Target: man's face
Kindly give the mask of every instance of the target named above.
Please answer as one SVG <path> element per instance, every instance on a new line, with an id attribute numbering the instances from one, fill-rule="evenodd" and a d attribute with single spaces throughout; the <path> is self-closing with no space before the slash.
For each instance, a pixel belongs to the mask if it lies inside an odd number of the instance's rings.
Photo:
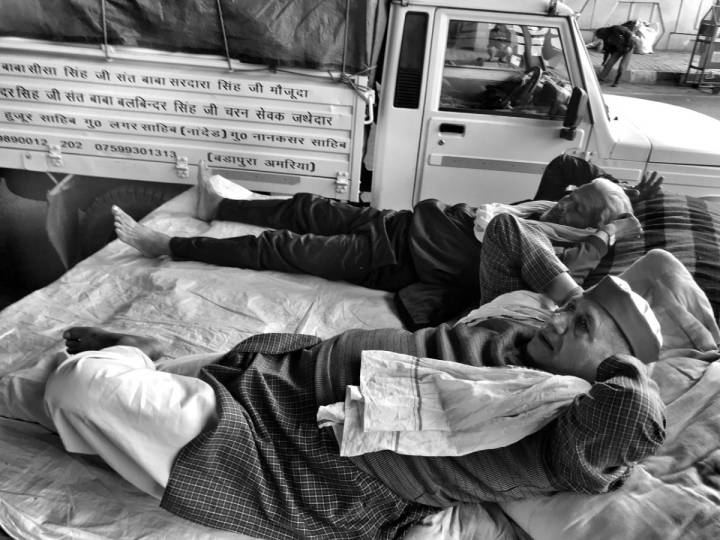
<path id="1" fill-rule="evenodd" d="M 540 220 L 580 228 L 592 227 L 597 226 L 597 216 L 601 209 L 596 208 L 598 197 L 594 196 L 596 191 L 596 186 L 591 184 L 585 184 L 566 195 L 541 216 Z"/>
<path id="2" fill-rule="evenodd" d="M 597 367 L 604 359 L 615 353 L 627 352 L 624 343 L 620 348 L 616 342 L 620 337 L 619 331 L 612 318 L 600 307 L 592 301 L 581 296 L 569 301 L 566 305 L 554 312 L 552 316 L 528 343 L 527 351 L 533 361 L 534 366 L 552 373 L 574 375 L 592 382 L 595 378 Z"/>

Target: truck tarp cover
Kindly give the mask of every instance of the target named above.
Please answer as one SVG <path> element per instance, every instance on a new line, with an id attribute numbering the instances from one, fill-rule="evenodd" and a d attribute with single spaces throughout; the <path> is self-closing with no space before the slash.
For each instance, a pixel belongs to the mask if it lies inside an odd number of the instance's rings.
<path id="1" fill-rule="evenodd" d="M 219 0 L 69 0 L 0 0 L 0 35 L 66 42 L 102 44 L 106 33 L 109 44 L 198 53 L 226 55 L 221 23 L 223 19 L 231 58 L 247 62 L 271 65 L 340 70 L 344 64 L 346 73 L 355 73 L 374 65 L 387 16 L 387 0 Z"/>

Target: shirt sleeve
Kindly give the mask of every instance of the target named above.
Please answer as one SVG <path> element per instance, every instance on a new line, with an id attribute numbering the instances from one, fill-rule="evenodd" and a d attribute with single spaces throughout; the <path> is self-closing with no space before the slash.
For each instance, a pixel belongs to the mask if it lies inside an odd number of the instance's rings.
<path id="1" fill-rule="evenodd" d="M 572 277 L 578 284 L 582 284 L 590 272 L 595 269 L 603 257 L 607 254 L 609 237 L 603 232 L 599 232 L 588 236 L 583 241 L 561 249 L 559 256 L 560 260 L 567 266 Z"/>
<path id="2" fill-rule="evenodd" d="M 570 490 L 583 493 L 597 493 L 615 489 L 621 485 L 635 463 L 655 453 L 665 440 L 665 426 L 664 407 L 654 382 L 649 379 L 645 366 L 638 360 L 625 354 L 605 359 L 598 368 L 596 381 L 588 393 L 577 397 L 570 407 L 550 425 L 545 447 L 545 458 L 553 480 L 560 490 Z"/>

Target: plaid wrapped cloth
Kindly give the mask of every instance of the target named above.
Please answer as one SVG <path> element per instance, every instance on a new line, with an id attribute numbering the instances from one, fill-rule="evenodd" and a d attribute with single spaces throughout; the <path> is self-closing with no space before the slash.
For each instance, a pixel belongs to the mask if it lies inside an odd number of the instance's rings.
<path id="1" fill-rule="evenodd" d="M 431 512 L 430 508 L 406 501 L 389 490 L 383 483 L 362 471 L 348 459 L 340 457 L 332 429 L 319 430 L 316 423 L 317 404 L 315 396 L 315 360 L 313 354 L 303 349 L 319 342 L 315 336 L 285 334 L 256 335 L 238 345 L 216 365 L 207 367 L 203 377 L 215 390 L 218 402 L 218 424 L 200 435 L 183 449 L 176 459 L 161 506 L 177 515 L 208 526 L 271 539 L 311 538 L 316 539 L 393 538 L 401 535 L 408 526 Z"/>
<path id="2" fill-rule="evenodd" d="M 663 192 L 652 198 L 635 204 L 635 214 L 645 231 L 640 239 L 621 239 L 608 252 L 597 267 L 589 275 L 582 285 L 586 288 L 596 283 L 607 274 L 618 275 L 625 270 L 643 254 L 655 248 L 662 248 L 671 253 L 682 262 L 709 299 L 716 317 L 720 312 L 720 205 L 715 202 L 669 192 Z"/>

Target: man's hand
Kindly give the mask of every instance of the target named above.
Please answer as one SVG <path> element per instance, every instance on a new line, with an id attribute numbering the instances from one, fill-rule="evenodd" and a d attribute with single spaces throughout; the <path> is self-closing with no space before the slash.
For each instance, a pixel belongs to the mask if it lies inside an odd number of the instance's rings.
<path id="1" fill-rule="evenodd" d="M 608 235 L 610 239 L 618 240 L 625 238 L 638 238 L 643 232 L 642 227 L 639 221 L 635 216 L 629 214 L 625 214 L 616 220 L 602 226 L 599 230 L 603 231 Z"/>
<path id="2" fill-rule="evenodd" d="M 635 187 L 624 189 L 633 204 L 641 200 L 650 198 L 660 192 L 664 178 L 658 175 L 657 171 L 652 171 L 650 174 L 644 173 L 642 178 L 638 184 Z"/>

